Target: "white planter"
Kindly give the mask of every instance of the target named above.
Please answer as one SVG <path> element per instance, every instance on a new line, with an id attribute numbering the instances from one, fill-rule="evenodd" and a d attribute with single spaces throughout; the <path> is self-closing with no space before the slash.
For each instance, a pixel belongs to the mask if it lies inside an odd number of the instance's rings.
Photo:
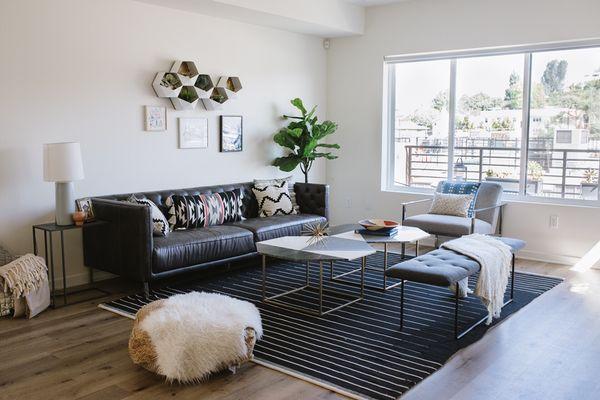
<path id="1" fill-rule="evenodd" d="M 190 61 L 183 61 L 179 60 L 175 61 L 171 69 L 171 72 L 176 73 L 180 79 L 183 85 L 188 85 L 193 86 L 199 74 L 198 70 L 194 62 Z"/>
<path id="2" fill-rule="evenodd" d="M 231 76 L 223 76 L 219 78 L 216 86 L 219 87 L 224 88 L 229 99 L 234 99 L 238 97 L 238 93 L 242 90 L 242 85 L 239 77 Z"/>
<path id="3" fill-rule="evenodd" d="M 215 110 L 221 109 L 223 104 L 229 99 L 226 92 L 224 88 L 220 87 L 215 87 L 211 92 L 210 97 L 201 99 L 202 102 L 205 108 L 210 111 Z"/>
<path id="4" fill-rule="evenodd" d="M 169 72 L 158 72 L 154 80 L 152 85 L 158 97 L 165 98 L 174 98 L 178 96 L 183 86 L 177 74 Z"/>
<path id="5" fill-rule="evenodd" d="M 197 94 L 200 99 L 208 99 L 210 96 L 214 87 L 213 81 L 209 75 L 204 74 L 200 74 L 196 79 L 194 86 Z"/>
<path id="6" fill-rule="evenodd" d="M 171 99 L 172 104 L 176 110 L 194 110 L 200 100 L 193 86 L 184 86 L 179 94 L 179 96 Z"/>

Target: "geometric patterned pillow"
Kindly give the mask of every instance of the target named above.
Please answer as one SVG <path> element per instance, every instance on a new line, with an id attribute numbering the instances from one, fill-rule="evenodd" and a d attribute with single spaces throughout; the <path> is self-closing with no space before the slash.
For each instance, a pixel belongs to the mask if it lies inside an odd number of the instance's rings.
<path id="1" fill-rule="evenodd" d="M 155 203 L 148 199 L 139 199 L 132 195 L 127 199 L 128 202 L 136 204 L 145 205 L 149 207 L 151 212 L 151 217 L 153 224 L 153 234 L 156 236 L 167 236 L 170 231 L 168 222 L 164 215 L 156 205 Z"/>
<path id="2" fill-rule="evenodd" d="M 240 188 L 229 191 L 209 194 L 191 195 L 173 195 L 168 198 L 166 202 L 169 211 L 169 217 L 168 222 L 170 226 L 171 230 L 182 229 L 192 229 L 217 225 L 229 222 L 233 222 L 242 220 L 242 197 Z"/>
<path id="3" fill-rule="evenodd" d="M 473 194 L 447 194 L 435 192 L 432 204 L 428 213 L 431 214 L 456 216 L 463 217 L 467 217 L 469 208 L 473 198 Z"/>
<path id="4" fill-rule="evenodd" d="M 287 215 L 296 214 L 290 196 L 287 181 L 281 181 L 280 183 L 273 185 L 255 187 L 252 189 L 259 206 L 259 217 L 268 217 L 276 215 Z"/>
<path id="5" fill-rule="evenodd" d="M 289 176 L 284 178 L 264 179 L 254 179 L 254 188 L 263 188 L 266 186 L 275 185 L 279 185 L 283 181 L 287 182 L 290 198 L 294 211 L 293 215 L 300 213 L 300 208 L 298 204 L 297 205 L 296 195 L 293 182 L 292 183 L 293 176 Z"/>
<path id="6" fill-rule="evenodd" d="M 472 195 L 472 200 L 469 206 L 467 215 L 469 218 L 473 217 L 475 204 L 480 184 L 479 182 L 466 182 L 446 181 L 442 183 L 440 192 L 447 194 L 455 194 Z"/>

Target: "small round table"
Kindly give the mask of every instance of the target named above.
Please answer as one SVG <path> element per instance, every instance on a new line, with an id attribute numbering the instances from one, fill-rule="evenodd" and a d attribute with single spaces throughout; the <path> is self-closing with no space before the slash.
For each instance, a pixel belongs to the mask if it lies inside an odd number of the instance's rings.
<path id="1" fill-rule="evenodd" d="M 362 229 L 362 226 L 355 224 L 347 224 L 330 228 L 330 236 L 343 237 L 343 238 L 363 240 L 369 244 L 379 243 L 383 244 L 384 250 L 384 259 L 382 268 L 378 268 L 366 266 L 366 269 L 379 271 L 383 273 L 383 282 L 382 287 L 365 284 L 365 287 L 385 291 L 400 285 L 401 282 L 394 283 L 389 285 L 387 283 L 387 278 L 385 273 L 388 267 L 388 244 L 393 243 L 397 243 L 401 244 L 401 259 L 413 258 L 406 255 L 406 243 L 415 243 L 416 247 L 415 253 L 415 257 L 419 255 L 419 241 L 431 236 L 426 232 L 416 227 L 402 226 L 398 226 L 398 232 L 392 236 L 372 235 L 356 233 L 356 231 Z M 360 268 L 354 269 L 335 276 L 333 272 L 333 261 L 330 265 L 330 280 L 350 284 L 355 283 L 340 279 L 340 278 L 360 271 Z"/>

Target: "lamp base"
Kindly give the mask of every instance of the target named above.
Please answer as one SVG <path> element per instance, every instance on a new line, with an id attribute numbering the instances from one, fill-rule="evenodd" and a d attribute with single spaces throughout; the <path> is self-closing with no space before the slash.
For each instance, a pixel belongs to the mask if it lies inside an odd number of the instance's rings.
<path id="1" fill-rule="evenodd" d="M 55 221 L 57 225 L 62 226 L 72 225 L 73 223 L 72 215 L 75 211 L 74 193 L 73 186 L 74 188 L 73 182 L 55 182 L 55 202 L 56 206 L 55 217 Z"/>

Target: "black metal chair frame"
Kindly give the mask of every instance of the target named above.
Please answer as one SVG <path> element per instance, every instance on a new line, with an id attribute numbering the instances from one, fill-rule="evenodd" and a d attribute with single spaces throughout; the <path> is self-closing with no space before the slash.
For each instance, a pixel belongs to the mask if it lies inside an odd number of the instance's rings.
<path id="1" fill-rule="evenodd" d="M 460 339 L 480 324 L 487 320 L 487 315 L 473 324 L 463 331 L 459 333 L 458 327 L 459 309 L 460 298 L 459 295 L 459 284 L 457 281 L 455 289 L 454 331 L 454 335 L 456 340 Z M 512 254 L 511 266 L 510 295 L 509 300 L 504 303 L 502 307 L 503 307 L 512 302 L 514 299 L 515 259 L 515 255 Z M 400 330 L 404 329 L 404 292 L 405 280 L 401 280 L 400 288 L 401 288 L 400 320 Z"/>

